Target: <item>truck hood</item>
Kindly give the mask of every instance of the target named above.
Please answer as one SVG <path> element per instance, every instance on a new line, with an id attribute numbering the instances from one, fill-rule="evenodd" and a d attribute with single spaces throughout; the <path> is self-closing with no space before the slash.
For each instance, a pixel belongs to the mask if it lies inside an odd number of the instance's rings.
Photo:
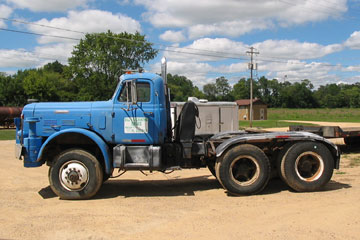
<path id="1" fill-rule="evenodd" d="M 102 102 L 59 102 L 39 103 L 35 103 L 29 104 L 25 106 L 23 112 L 25 120 L 29 117 L 33 117 L 38 118 L 39 121 L 37 131 L 38 136 L 47 136 L 51 134 L 56 131 L 74 127 L 88 129 L 92 127 L 92 112 L 96 109 L 100 107 L 108 106 L 109 109 L 111 105 L 111 101 Z"/>
<path id="2" fill-rule="evenodd" d="M 48 103 L 35 103 L 25 106 L 25 108 L 30 107 L 33 109 L 35 116 L 34 114 L 34 118 L 37 113 L 58 114 L 73 114 L 73 113 L 77 114 L 81 113 L 82 114 L 90 114 L 93 102 L 50 102 Z"/>

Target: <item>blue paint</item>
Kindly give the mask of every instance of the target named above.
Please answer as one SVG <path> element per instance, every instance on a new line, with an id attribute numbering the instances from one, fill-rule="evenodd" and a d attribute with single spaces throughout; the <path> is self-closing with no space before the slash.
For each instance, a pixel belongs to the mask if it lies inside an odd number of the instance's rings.
<path id="1" fill-rule="evenodd" d="M 135 74 L 127 74 L 122 76 L 113 96 L 110 100 L 106 101 L 90 102 L 64 102 L 34 103 L 26 105 L 23 110 L 24 119 L 22 129 L 21 128 L 21 120 L 15 120 L 17 128 L 17 133 L 16 142 L 22 144 L 23 148 L 22 154 L 24 158 L 24 165 L 27 167 L 34 167 L 41 166 L 44 162 L 42 155 L 51 141 L 63 134 L 81 134 L 91 139 L 100 149 L 105 161 L 105 167 L 106 173 L 112 172 L 112 155 L 109 149 L 109 145 L 124 144 L 132 144 L 159 145 L 165 142 L 167 125 L 166 108 L 166 103 L 163 79 L 159 75 L 150 73 L 137 73 Z M 138 87 L 144 87 L 145 94 L 138 93 L 138 101 L 134 105 L 131 101 L 125 101 L 119 95 L 134 78 Z M 145 132 L 136 132 L 137 128 L 129 127 L 123 119 L 132 120 L 131 124 L 138 124 L 142 121 L 148 124 Z"/>

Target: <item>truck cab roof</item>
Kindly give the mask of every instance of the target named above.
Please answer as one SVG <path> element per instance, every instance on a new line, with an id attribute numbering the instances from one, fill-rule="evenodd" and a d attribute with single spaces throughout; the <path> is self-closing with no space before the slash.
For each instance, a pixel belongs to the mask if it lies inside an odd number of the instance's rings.
<path id="1" fill-rule="evenodd" d="M 157 79 L 162 81 L 162 79 L 160 75 L 153 73 L 131 73 L 129 74 L 124 74 L 120 77 L 120 81 L 128 80 L 132 79 L 136 79 L 140 78 L 144 79 L 157 80 Z"/>

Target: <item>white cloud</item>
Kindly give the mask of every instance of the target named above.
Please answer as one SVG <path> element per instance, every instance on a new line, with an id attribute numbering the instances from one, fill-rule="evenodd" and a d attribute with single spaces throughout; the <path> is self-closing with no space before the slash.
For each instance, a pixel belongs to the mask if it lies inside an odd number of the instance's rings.
<path id="1" fill-rule="evenodd" d="M 216 72 L 223 73 L 235 73 L 246 72 L 248 69 L 248 64 L 246 62 L 243 62 L 239 63 L 235 63 L 228 65 L 222 65 L 220 66 L 216 67 L 215 66 Z"/>
<path id="2" fill-rule="evenodd" d="M 165 41 L 173 42 L 177 43 L 182 42 L 186 39 L 182 31 L 174 31 L 168 30 L 159 36 L 160 38 L 161 39 Z"/>
<path id="3" fill-rule="evenodd" d="M 37 46 L 34 50 L 34 53 L 42 59 L 51 61 L 51 62 L 56 60 L 64 64 L 67 64 L 67 60 L 70 56 L 71 58 L 71 53 L 75 44 L 73 43 L 59 43 L 55 44 L 50 44 L 41 46 Z"/>
<path id="4" fill-rule="evenodd" d="M 249 46 L 241 42 L 231 40 L 227 38 L 201 38 L 186 46 L 177 48 L 169 47 L 170 52 L 165 52 L 165 55 L 169 60 L 183 62 L 218 61 L 225 60 L 228 58 L 238 59 L 239 61 L 249 59 L 245 52 L 249 51 Z M 303 42 L 299 42 L 295 40 L 266 40 L 262 42 L 254 43 L 253 45 L 260 53 L 258 57 L 259 60 L 277 61 L 298 60 L 313 59 L 320 58 L 333 53 L 343 50 L 343 45 L 339 44 L 323 45 L 315 43 Z"/>
<path id="5" fill-rule="evenodd" d="M 35 53 L 29 52 L 24 49 L 9 50 L 7 49 L 0 49 L 0 67 L 3 68 L 13 68 L 11 67 L 22 68 L 32 67 L 35 65 L 39 64 L 41 61 Z"/>
<path id="6" fill-rule="evenodd" d="M 350 66 L 343 68 L 343 71 L 346 72 L 360 72 L 360 65 L 355 65 L 357 66 Z"/>
<path id="7" fill-rule="evenodd" d="M 359 83 L 360 81 L 360 76 L 358 75 L 356 76 L 352 76 L 348 77 L 345 79 L 343 80 L 345 81 L 339 81 L 338 84 L 342 83 L 345 84 L 350 84 Z"/>
<path id="8" fill-rule="evenodd" d="M 319 58 L 343 50 L 343 45 L 339 44 L 321 45 L 316 43 L 302 42 L 294 40 L 268 40 L 253 44 L 260 53 L 256 59 L 258 61 L 259 75 L 265 74 L 270 78 L 274 78 L 283 79 L 286 74 L 288 81 L 300 81 L 304 79 L 309 79 L 317 86 L 329 82 L 335 82 L 339 80 L 339 77 L 335 76 L 333 72 L 340 71 L 344 71 L 342 67 L 320 62 L 308 62 L 305 60 Z M 177 48 L 170 48 L 173 52 L 165 52 L 164 54 L 170 63 L 168 68 L 170 73 L 184 75 L 193 80 L 195 85 L 202 86 L 208 82 L 210 76 L 217 76 L 214 78 L 224 75 L 233 75 L 243 76 L 248 74 L 247 64 L 250 57 L 246 55 L 246 51 L 249 51 L 249 46 L 241 42 L 232 40 L 225 38 L 203 38 L 194 41 L 190 44 L 186 46 Z M 233 57 L 236 61 L 230 61 L 225 57 Z M 158 65 L 155 70 L 161 69 Z M 211 62 L 216 60 L 216 64 Z"/>
<path id="9" fill-rule="evenodd" d="M 109 29 L 113 32 L 117 33 L 125 31 L 132 33 L 140 30 L 140 24 L 135 20 L 129 17 L 121 15 L 115 15 L 109 12 L 97 10 L 86 10 L 82 11 L 69 11 L 67 17 L 55 18 L 50 20 L 42 19 L 34 23 L 60 28 L 62 28 L 90 33 L 95 32 L 104 32 Z M 74 46 L 78 43 L 78 40 L 73 40 L 49 37 L 42 36 L 38 38 L 39 46 L 35 47 L 33 51 L 27 51 L 23 49 L 12 50 L 0 49 L 0 67 L 2 68 L 19 67 L 17 68 L 40 67 L 49 62 L 52 62 L 56 60 L 65 64 L 70 56 Z M 34 25 L 25 25 L 33 32 L 43 34 L 68 37 L 69 38 L 79 39 L 84 37 L 83 34 L 56 29 L 46 28 Z"/>
<path id="10" fill-rule="evenodd" d="M 67 59 L 71 56 L 71 52 L 73 48 L 73 43 L 60 43 L 58 44 L 54 44 L 42 46 L 35 47 L 34 51 L 29 51 L 25 49 L 14 49 L 10 50 L 8 49 L 0 49 L 0 68 L 28 68 L 41 67 L 49 62 L 53 62 L 56 60 L 64 64 L 67 64 Z"/>
<path id="11" fill-rule="evenodd" d="M 352 49 L 360 49 L 360 31 L 356 31 L 354 32 L 353 32 L 349 38 L 348 38 L 344 44 L 346 46 Z"/>
<path id="12" fill-rule="evenodd" d="M 156 27 L 176 28 L 180 27 L 188 29 L 190 38 L 213 35 L 238 36 L 255 30 L 259 30 L 271 28 L 277 25 L 284 27 L 292 25 L 324 20 L 330 18 L 339 16 L 347 11 L 347 0 L 335 0 L 331 1 L 319 0 L 259 0 L 255 1 L 251 0 L 214 0 L 210 1 L 206 0 L 200 0 L 196 1 L 190 0 L 135 0 L 136 4 L 143 5 L 148 11 L 142 15 L 144 18 Z"/>
<path id="13" fill-rule="evenodd" d="M 48 25 L 53 27 L 69 29 L 73 31 L 79 31 L 88 33 L 103 32 L 110 30 L 115 33 L 126 31 L 132 33 L 134 33 L 141 30 L 140 23 L 137 21 L 127 16 L 120 14 L 114 14 L 110 12 L 98 10 L 86 10 L 82 11 L 69 11 L 67 17 L 54 18 L 50 20 L 44 19 L 34 22 L 37 24 Z M 30 30 L 37 33 L 79 39 L 84 37 L 84 35 L 80 33 L 65 31 L 56 29 L 46 28 L 34 25 L 29 25 Z M 73 40 L 50 37 L 43 36 L 38 39 L 39 43 L 43 44 L 55 42 L 77 42 L 77 40 Z"/>
<path id="14" fill-rule="evenodd" d="M 274 25 L 271 22 L 251 20 L 245 20 L 243 21 L 230 21 L 222 22 L 211 24 L 199 24 L 191 26 L 188 29 L 189 34 L 189 38 L 193 39 L 206 36 L 213 35 L 220 35 L 231 36 L 233 37 L 242 35 L 250 32 L 254 30 L 263 30 L 269 28 Z"/>
<path id="15" fill-rule="evenodd" d="M 86 7 L 86 5 L 89 0 L 45 0 L 47 1 L 41 0 L 7 0 L 8 3 L 13 5 L 18 8 L 25 9 L 25 8 L 35 12 L 61 12 L 78 7 Z"/>
<path id="16" fill-rule="evenodd" d="M 253 44 L 253 45 L 260 53 L 260 58 L 267 57 L 289 59 L 310 59 L 319 58 L 325 56 L 329 54 L 343 50 L 343 46 L 340 44 L 335 44 L 324 46 L 316 43 L 300 42 L 293 40 L 267 40 L 262 42 Z"/>
<path id="17" fill-rule="evenodd" d="M 8 18 L 12 13 L 13 10 L 9 7 L 5 5 L 0 5 L 0 17 L 4 18 Z M 0 26 L 1 28 L 5 28 L 6 27 L 6 23 L 2 20 L 0 20 Z"/>
<path id="18" fill-rule="evenodd" d="M 248 46 L 241 42 L 234 41 L 226 38 L 204 38 L 196 40 L 191 44 L 183 47 L 175 48 L 169 47 L 170 52 L 165 52 L 165 56 L 171 61 L 186 62 L 213 61 L 218 61 L 227 59 L 227 57 L 239 58 L 244 57 L 247 50 Z"/>
<path id="19" fill-rule="evenodd" d="M 290 61 L 279 63 L 281 62 L 259 62 L 259 72 L 265 72 L 268 78 L 275 78 L 281 81 L 297 82 L 305 79 L 309 79 L 314 86 L 317 87 L 321 85 L 325 85 L 329 83 L 337 83 L 341 78 L 332 72 L 341 71 L 341 65 L 333 65 L 326 63 L 316 62 L 312 62 L 308 63 L 304 61 L 294 60 L 288 60 Z"/>
<path id="20" fill-rule="evenodd" d="M 212 66 L 208 63 L 200 62 L 196 63 L 196 62 L 191 63 L 181 62 L 174 61 L 168 60 L 167 65 L 167 69 L 168 73 L 170 73 L 174 75 L 176 74 L 180 75 L 185 76 L 193 82 L 196 86 L 200 86 L 201 87 L 211 81 L 211 80 L 212 79 L 207 76 L 208 74 L 216 71 L 216 68 Z M 155 63 L 150 66 L 150 71 L 153 72 L 159 72 L 159 71 L 161 67 L 160 63 Z"/>

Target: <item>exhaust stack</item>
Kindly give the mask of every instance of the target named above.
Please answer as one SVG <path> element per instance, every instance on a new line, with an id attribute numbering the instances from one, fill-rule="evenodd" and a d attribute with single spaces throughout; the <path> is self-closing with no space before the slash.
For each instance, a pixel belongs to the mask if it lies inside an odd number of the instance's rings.
<path id="1" fill-rule="evenodd" d="M 165 86 L 167 86 L 167 61 L 165 57 L 164 56 L 161 60 L 161 75 L 164 81 Z"/>

